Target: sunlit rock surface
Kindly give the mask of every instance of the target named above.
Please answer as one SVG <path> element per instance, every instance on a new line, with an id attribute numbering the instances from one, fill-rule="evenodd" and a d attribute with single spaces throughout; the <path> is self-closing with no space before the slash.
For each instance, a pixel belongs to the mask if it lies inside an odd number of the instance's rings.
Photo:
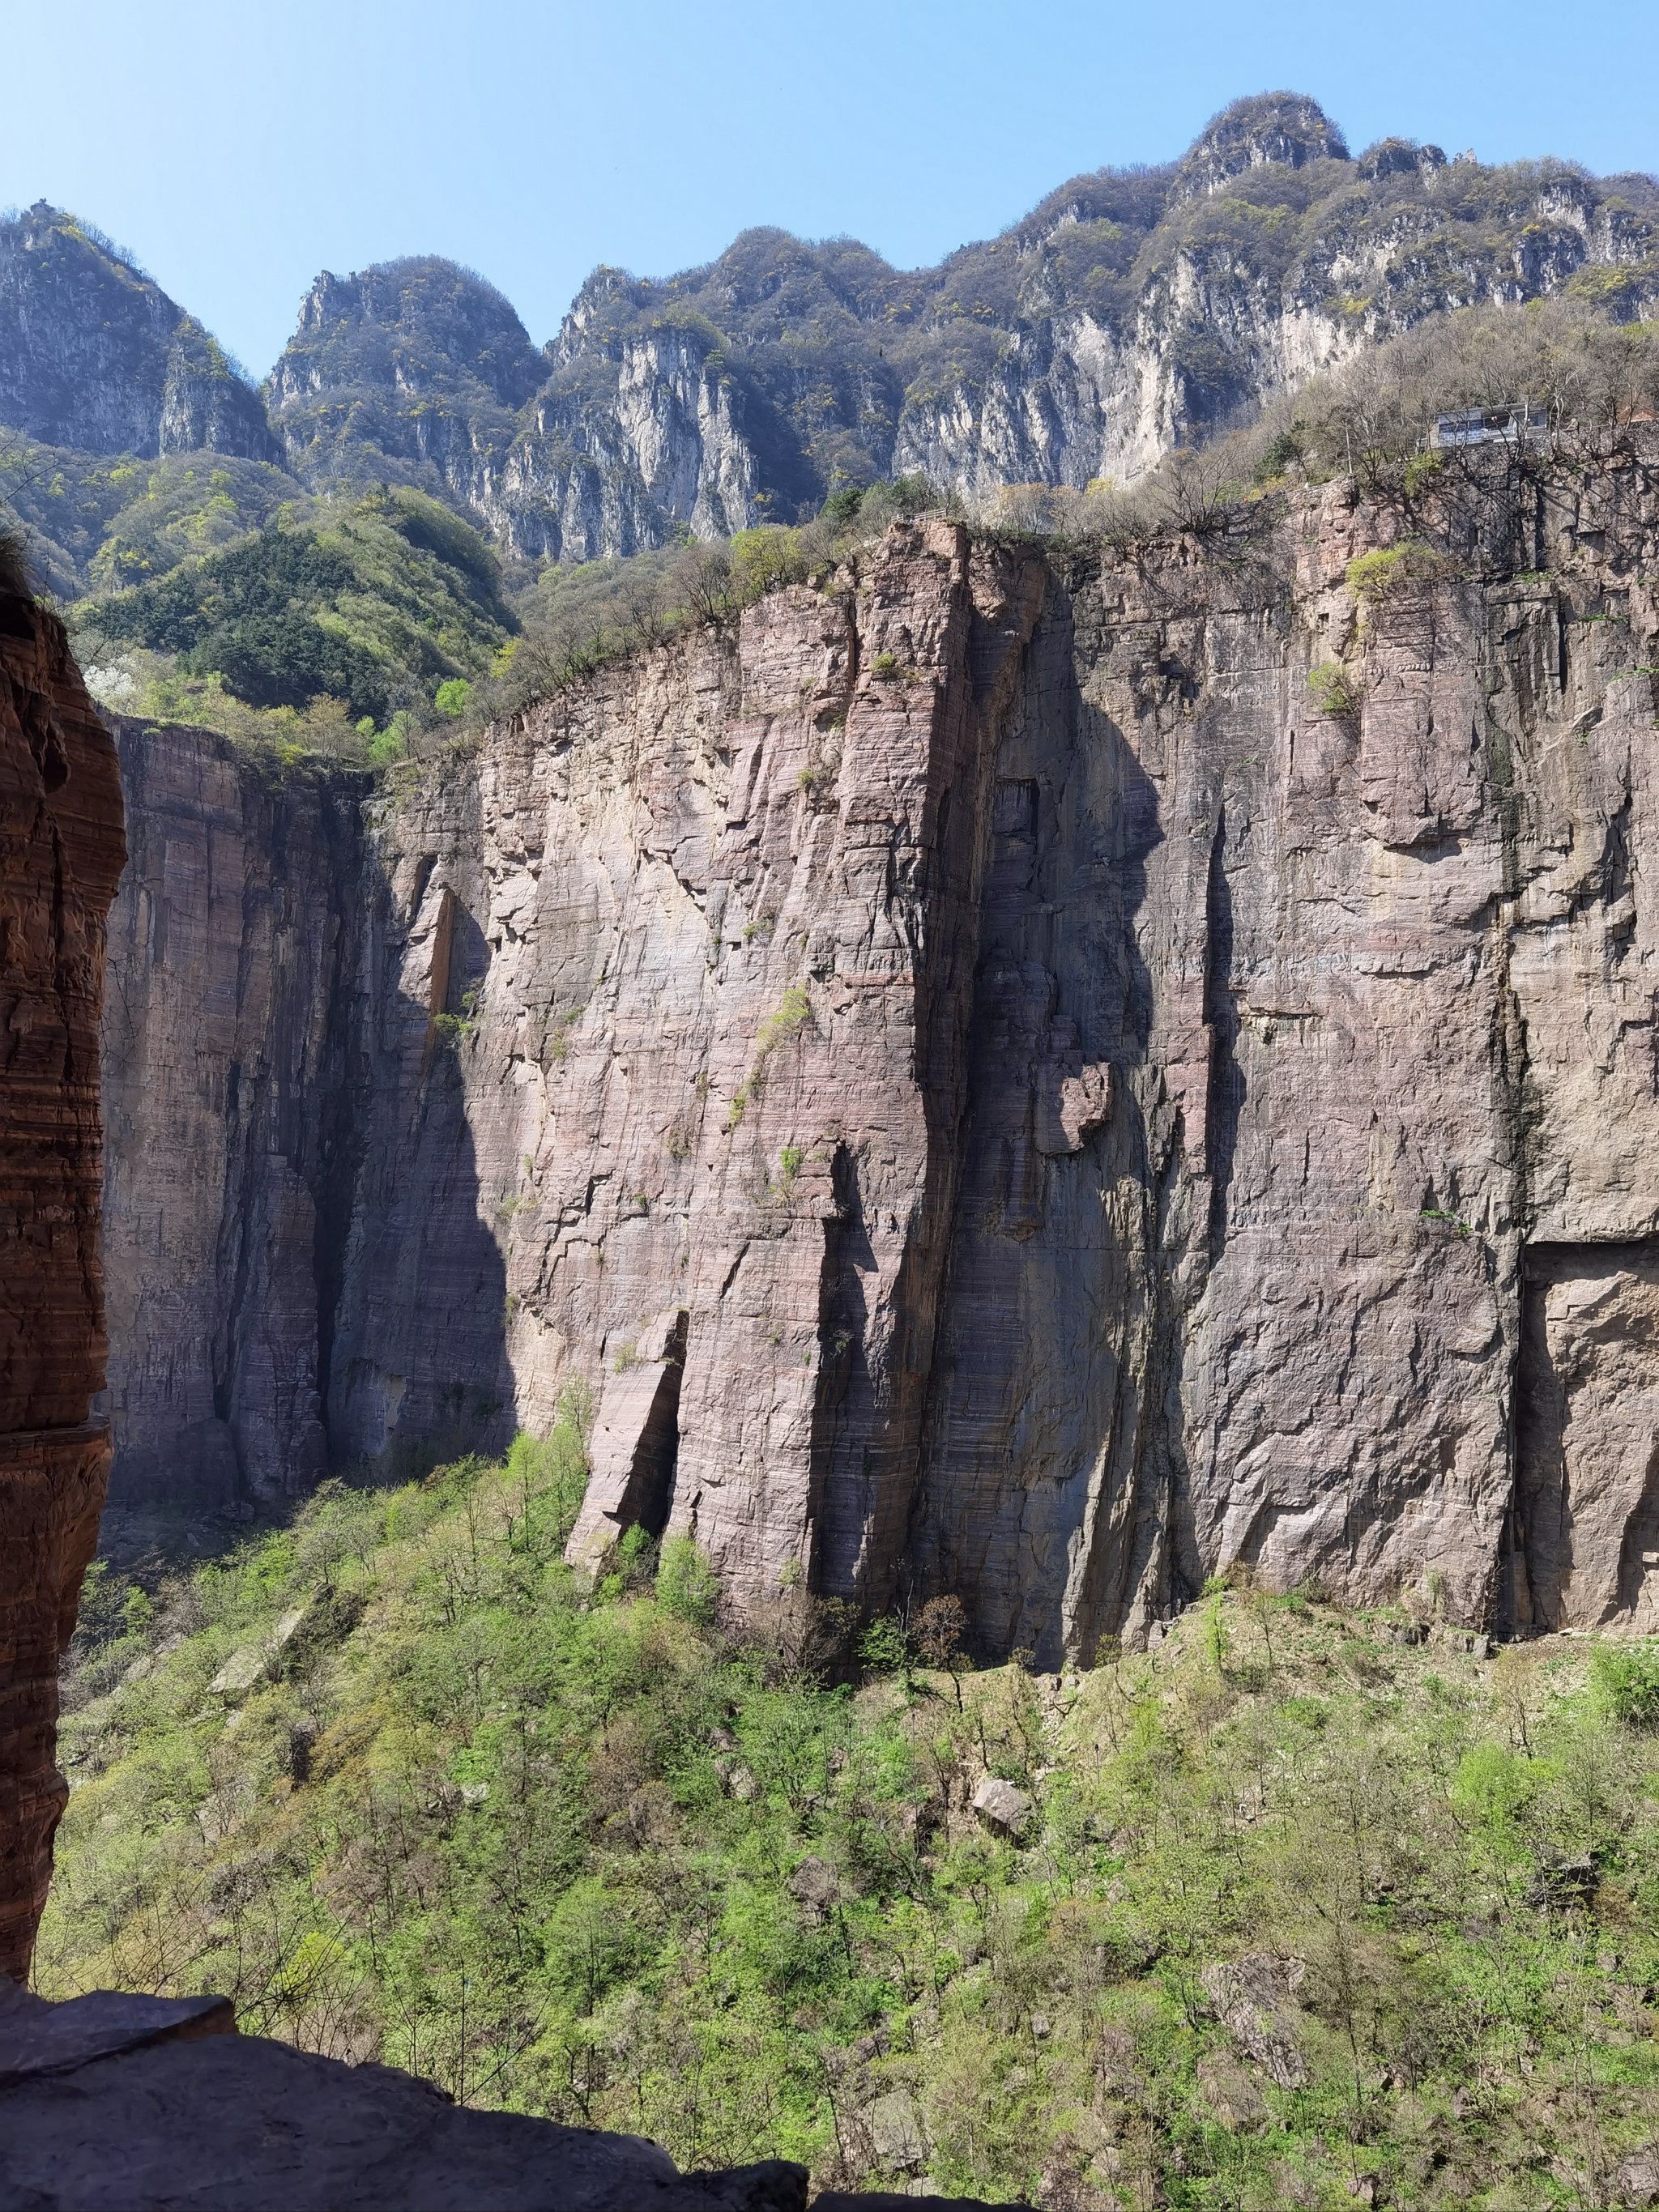
<path id="1" fill-rule="evenodd" d="M 239 1341 L 295 1352 L 203 1374 L 200 1397 L 224 1401 L 226 1494 L 258 1503 L 307 1484 L 315 1467 L 544 1428 L 573 1381 L 592 1405 L 595 1478 L 575 1548 L 589 1558 L 628 1522 L 694 1533 L 751 1602 L 794 1578 L 872 1607 L 954 1591 L 984 1650 L 1082 1654 L 1147 1626 L 1233 1565 L 1365 1603 L 1431 1582 L 1458 1619 L 1495 1630 L 1649 1617 L 1656 1557 L 1651 1275 L 1659 1214 L 1655 915 L 1653 475 L 1639 457 L 1535 483 L 1501 457 L 1436 520 L 1443 556 L 1359 590 L 1349 563 L 1401 535 L 1401 521 L 1333 484 L 1248 539 L 1048 558 L 938 522 L 898 527 L 860 565 L 605 672 L 375 799 L 326 867 L 315 792 L 275 795 L 291 907 L 279 1021 L 245 996 L 235 1097 L 257 1076 L 272 1102 L 219 1223 L 198 1192 L 197 1244 L 240 1255 Z M 133 1162 L 232 1093 L 229 1048 L 204 1025 L 155 1053 L 122 1106 Z M 205 931 L 185 916 L 129 995 L 185 1007 L 210 1001 Z M 123 1314 L 158 1310 L 169 1244 L 112 1223 L 112 1293 Z M 166 1332 L 148 1345 L 120 1419 L 150 1420 Z M 190 1343 L 216 1343 L 230 1292 L 208 1267 Z M 263 892 L 245 902 L 240 975 L 270 958 Z M 134 778 L 189 744 L 128 733 Z M 253 864 L 246 801 L 225 879 Z"/>

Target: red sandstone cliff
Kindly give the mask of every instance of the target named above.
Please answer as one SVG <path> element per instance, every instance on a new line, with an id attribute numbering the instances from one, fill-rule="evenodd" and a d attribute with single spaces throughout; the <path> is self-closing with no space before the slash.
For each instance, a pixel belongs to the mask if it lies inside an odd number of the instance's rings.
<path id="1" fill-rule="evenodd" d="M 52 1840 L 65 1791 L 54 1764 L 58 1662 L 72 1626 L 82 1576 L 95 1540 L 109 1451 L 104 1425 L 88 1419 L 91 1399 L 102 1388 L 106 1352 L 99 1236 L 100 1175 L 99 1021 L 103 990 L 106 919 L 124 860 L 121 797 L 113 748 L 85 692 L 58 621 L 0 579 L 0 1234 L 5 1250 L 0 1270 L 0 1973 L 25 1973 L 50 1871 Z"/>

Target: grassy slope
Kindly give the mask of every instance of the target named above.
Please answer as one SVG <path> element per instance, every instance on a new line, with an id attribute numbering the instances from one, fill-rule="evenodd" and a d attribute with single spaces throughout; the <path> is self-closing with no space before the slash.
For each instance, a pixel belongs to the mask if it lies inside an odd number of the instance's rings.
<path id="1" fill-rule="evenodd" d="M 1659 1979 L 1659 1741 L 1624 1717 L 1656 1702 L 1644 1646 L 1620 1674 L 1587 1643 L 1556 1641 L 1480 1659 L 1437 1633 L 1407 1645 L 1406 1616 L 1350 1620 L 1315 1601 L 1218 1592 L 1149 1657 L 1123 1656 L 1081 1678 L 896 1673 L 829 1688 L 799 1664 L 819 1624 L 790 1591 L 747 1644 L 718 1632 L 695 1554 L 672 1552 L 653 1588 L 647 1548 L 590 1593 L 557 1558 L 582 1478 L 580 1435 L 572 1422 L 498 1468 L 466 1465 L 397 1492 L 326 1492 L 296 1522 L 149 1602 L 102 1583 L 70 1674 L 64 1741 L 74 1785 L 38 1967 L 40 1986 L 229 1990 L 247 2027 L 423 2071 L 464 2097 L 651 2134 L 688 2163 L 783 2153 L 864 2181 L 893 2172 L 906 2125 L 925 2128 L 939 2184 L 1066 2207 L 1336 2205 L 1529 2205 L 1595 2203 L 1622 2148 L 1659 2130 L 1654 1982 Z M 1250 1949 L 1306 1962 L 1283 2024 L 1307 2065 L 1291 2089 L 1232 2059 L 1200 1973 Z M 983 1832 L 966 1801 L 987 1769 L 1030 1789 L 1039 1808 L 1017 1844 Z M 210 1686 L 234 1654 L 256 1654 L 280 1621 L 295 1628 L 244 1695 Z M 1261 2106 L 1256 2124 L 1227 2125 L 1217 2100 Z"/>

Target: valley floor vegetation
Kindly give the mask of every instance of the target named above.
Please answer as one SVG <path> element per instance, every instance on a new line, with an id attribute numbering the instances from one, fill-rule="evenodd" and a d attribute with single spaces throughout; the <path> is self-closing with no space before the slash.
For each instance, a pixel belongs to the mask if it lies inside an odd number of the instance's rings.
<path id="1" fill-rule="evenodd" d="M 55 1997 L 98 1985 L 232 1995 L 245 2029 L 428 2075 L 459 2099 L 652 2136 L 687 2166 L 785 2155 L 810 2162 L 817 2179 L 1020 2198 L 1047 2208 L 1601 2207 L 1640 2185 L 1659 2107 L 1659 1644 L 1557 1638 L 1498 1650 L 1436 1620 L 1432 1595 L 1368 1615 L 1343 1615 L 1312 1592 L 1212 1588 L 1145 1655 L 1109 1650 L 1081 1674 L 968 1665 L 955 1601 L 866 1626 L 788 1586 L 739 1626 L 694 1542 L 626 1534 L 596 1579 L 562 1560 L 585 1478 L 581 1404 L 570 1401 L 553 1435 L 392 1490 L 329 1485 L 287 1526 L 149 1590 L 96 1570 L 66 1675 L 62 1750 L 72 1785 L 37 1963 L 37 1987 Z"/>

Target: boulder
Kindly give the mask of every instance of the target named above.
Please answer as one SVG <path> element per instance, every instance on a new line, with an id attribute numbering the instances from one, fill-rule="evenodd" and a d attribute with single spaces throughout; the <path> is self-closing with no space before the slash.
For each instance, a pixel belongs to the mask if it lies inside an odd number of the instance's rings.
<path id="1" fill-rule="evenodd" d="M 1031 1814 L 1032 1801 L 1029 1794 L 1001 1778 L 988 1777 L 977 1786 L 971 1801 L 971 1808 L 986 1826 L 996 1832 L 1011 1836 L 1018 1832 Z"/>
<path id="2" fill-rule="evenodd" d="M 1203 1970 L 1200 1979 L 1215 2012 L 1240 2055 L 1255 2063 L 1275 2085 L 1286 2090 L 1304 2086 L 1309 2075 L 1296 2034 L 1301 2014 L 1292 1998 L 1305 1971 L 1302 1961 L 1279 1959 L 1264 1953 L 1249 1953 L 1234 1960 L 1212 1964 Z"/>

